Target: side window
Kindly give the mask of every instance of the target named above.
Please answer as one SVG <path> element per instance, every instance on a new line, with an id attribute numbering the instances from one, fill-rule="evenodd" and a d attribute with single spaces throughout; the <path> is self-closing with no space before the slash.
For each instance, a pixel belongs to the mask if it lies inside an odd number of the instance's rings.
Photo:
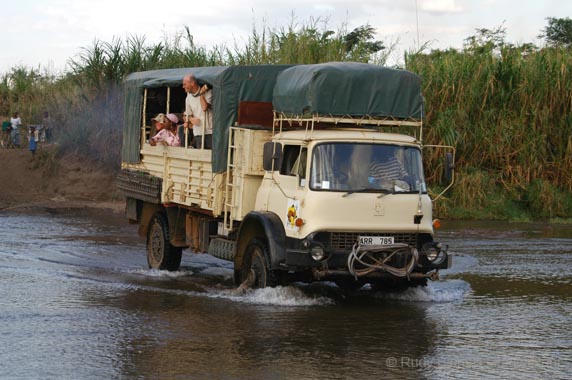
<path id="1" fill-rule="evenodd" d="M 293 176 L 297 176 L 303 179 L 306 175 L 307 148 L 296 145 L 285 145 L 283 152 L 283 158 L 282 165 L 280 169 L 280 174 L 284 175 Z"/>
<path id="2" fill-rule="evenodd" d="M 302 148 L 293 169 L 300 179 L 304 179 L 305 181 L 306 176 L 306 172 L 307 152 L 307 148 Z M 302 182 L 300 186 L 303 186 Z"/>
<path id="3" fill-rule="evenodd" d="M 285 176 L 298 177 L 298 186 L 305 187 L 306 182 L 307 148 L 296 145 L 285 145 L 283 152 L 283 161 L 280 170 L 280 174 Z"/>
<path id="4" fill-rule="evenodd" d="M 290 175 L 295 176 L 297 172 L 292 172 L 297 160 L 300 153 L 300 146 L 294 145 L 285 145 L 283 151 L 283 157 L 282 164 L 280 170 L 280 174 L 285 175 Z"/>

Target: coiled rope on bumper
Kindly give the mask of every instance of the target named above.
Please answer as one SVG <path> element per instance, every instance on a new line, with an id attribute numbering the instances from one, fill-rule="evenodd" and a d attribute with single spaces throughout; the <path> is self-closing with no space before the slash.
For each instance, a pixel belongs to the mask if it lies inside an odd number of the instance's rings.
<path id="1" fill-rule="evenodd" d="M 417 249 L 406 244 L 396 244 L 389 246 L 381 246 L 377 245 L 367 246 L 360 246 L 357 242 L 353 247 L 351 252 L 348 257 L 348 271 L 357 278 L 376 271 L 385 271 L 397 277 L 408 277 L 418 262 L 419 256 Z M 400 251 L 406 249 L 410 251 L 411 257 L 407 264 L 402 268 L 396 268 L 387 264 L 388 261 Z M 389 253 L 385 258 L 378 258 L 372 253 L 386 251 Z M 365 268 L 359 269 L 355 268 L 356 263 L 360 264 Z"/>

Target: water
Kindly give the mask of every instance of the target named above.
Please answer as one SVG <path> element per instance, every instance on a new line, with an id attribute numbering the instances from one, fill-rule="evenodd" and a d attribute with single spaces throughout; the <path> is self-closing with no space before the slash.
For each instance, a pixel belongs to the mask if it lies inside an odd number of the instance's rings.
<path id="1" fill-rule="evenodd" d="M 572 378 L 572 273 L 572 226 L 494 223 L 446 223 L 440 237 L 454 252 L 454 269 L 444 272 L 439 282 L 397 294 L 376 293 L 367 288 L 348 295 L 329 283 L 262 289 L 237 295 L 233 290 L 231 265 L 207 255 L 184 255 L 181 270 L 173 273 L 146 269 L 144 241 L 136 236 L 136 226 L 127 225 L 123 218 L 94 211 L 38 210 L 26 213 L 0 213 L 0 379 L 393 379 Z"/>

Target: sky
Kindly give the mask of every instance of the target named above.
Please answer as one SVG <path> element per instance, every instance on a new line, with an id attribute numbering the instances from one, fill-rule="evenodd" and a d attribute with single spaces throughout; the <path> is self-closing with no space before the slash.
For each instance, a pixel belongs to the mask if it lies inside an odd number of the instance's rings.
<path id="1" fill-rule="evenodd" d="M 145 36 L 147 43 L 158 43 L 166 37 L 171 38 L 188 26 L 196 44 L 207 48 L 224 44 L 231 47 L 236 43 L 240 46 L 244 44 L 255 26 L 260 31 L 264 25 L 271 28 L 286 27 L 292 23 L 307 24 L 310 19 L 318 20 L 332 30 L 337 30 L 344 24 L 349 31 L 367 23 L 376 29 L 376 38 L 397 47 L 391 61 L 399 63 L 404 51 L 414 49 L 419 44 L 429 43 L 430 48 L 461 48 L 465 38 L 474 34 L 477 28 L 494 29 L 502 25 L 506 28 L 508 41 L 516 44 L 530 42 L 540 45 L 544 42 L 536 37 L 547 24 L 546 17 L 572 17 L 572 1 L 568 0 L 284 0 L 219 0 L 197 1 L 171 0 L 20 0 L 2 4 L 2 30 L 0 34 L 0 73 L 4 73 L 15 67 L 41 68 L 53 74 L 66 70 L 70 59 L 77 58 L 84 48 L 91 48 L 96 40 L 110 42 L 118 38 L 124 40 L 131 36 Z"/>

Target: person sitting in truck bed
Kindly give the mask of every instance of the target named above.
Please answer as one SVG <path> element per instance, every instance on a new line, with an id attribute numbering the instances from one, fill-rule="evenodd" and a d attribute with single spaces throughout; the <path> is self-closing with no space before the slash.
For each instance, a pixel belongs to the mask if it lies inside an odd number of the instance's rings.
<path id="1" fill-rule="evenodd" d="M 193 147 L 197 148 L 212 149 L 212 132 L 213 119 L 211 110 L 212 106 L 212 90 L 209 89 L 206 84 L 201 87 L 193 75 L 189 74 L 184 77 L 182 82 L 184 90 L 187 92 L 185 112 L 185 128 L 192 128 L 194 138 L 193 143 Z M 204 132 L 204 147 L 202 146 L 203 136 Z"/>
<path id="2" fill-rule="evenodd" d="M 152 120 L 157 131 L 158 131 L 154 136 L 150 138 L 149 143 L 153 146 L 160 144 L 170 146 L 180 146 L 179 138 L 176 133 L 177 132 L 172 130 L 175 128 L 178 121 L 178 118 L 173 114 L 166 114 L 161 113 L 152 119 Z"/>

